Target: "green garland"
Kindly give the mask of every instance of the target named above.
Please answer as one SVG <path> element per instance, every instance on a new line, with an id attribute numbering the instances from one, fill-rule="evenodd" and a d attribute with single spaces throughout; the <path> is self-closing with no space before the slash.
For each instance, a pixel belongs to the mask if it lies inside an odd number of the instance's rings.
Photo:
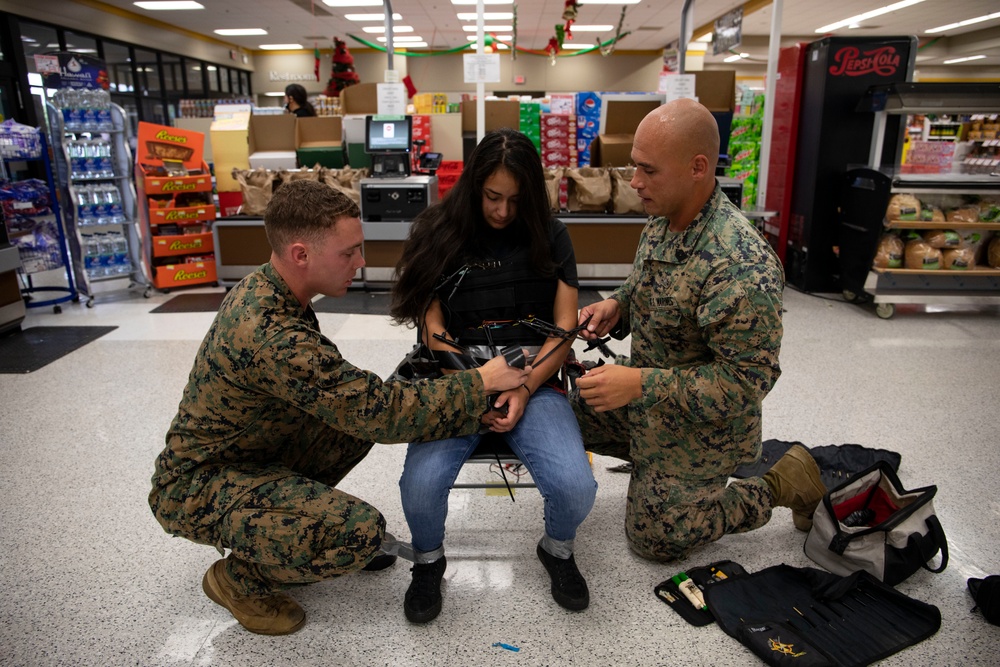
<path id="1" fill-rule="evenodd" d="M 470 49 L 477 42 L 473 41 L 468 43 L 448 50 L 431 52 L 399 51 L 394 49 L 394 55 L 409 57 L 427 57 L 454 54 Z M 630 32 L 625 32 L 612 38 L 587 49 L 581 49 L 573 53 L 556 55 L 557 58 L 573 57 L 589 53 L 608 46 L 627 36 Z M 351 34 L 347 34 L 347 36 L 368 47 L 383 52 L 387 52 L 387 48 Z M 547 52 L 516 47 L 517 52 L 550 57 Z M 488 34 L 484 40 L 487 45 L 491 45 L 495 42 L 509 46 L 511 45 L 496 39 Z"/>

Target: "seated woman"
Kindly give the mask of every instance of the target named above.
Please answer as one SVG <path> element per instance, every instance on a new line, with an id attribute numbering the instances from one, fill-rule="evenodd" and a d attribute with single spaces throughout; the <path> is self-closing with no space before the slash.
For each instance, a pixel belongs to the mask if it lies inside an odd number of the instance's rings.
<path id="1" fill-rule="evenodd" d="M 564 608 L 579 611 L 589 606 L 589 591 L 573 557 L 575 533 L 592 508 L 597 488 L 575 416 L 558 381 L 559 371 L 571 345 L 560 336 L 548 336 L 529 325 L 537 321 L 572 330 L 577 324 L 578 285 L 574 252 L 566 226 L 551 217 L 539 152 L 526 136 L 514 130 L 502 129 L 487 134 L 472 154 L 454 188 L 443 199 L 416 218 L 398 264 L 390 311 L 395 321 L 416 326 L 423 341 L 434 350 L 456 352 L 453 346 L 434 337 L 436 333 L 460 345 L 478 358 L 491 358 L 502 348 L 513 344 L 529 350 L 533 369 L 524 386 L 498 395 L 495 405 L 501 409 L 487 414 L 482 421 L 490 431 L 501 434 L 531 475 L 544 499 L 544 533 L 535 552 L 551 576 L 553 598 Z M 415 557 L 411 584 L 405 596 L 404 611 L 409 621 L 422 623 L 434 619 L 441 610 L 440 583 L 446 567 L 443 544 L 449 492 L 463 464 L 477 448 L 481 433 L 462 437 L 409 444 L 400 486 L 403 509 L 411 533 Z"/>

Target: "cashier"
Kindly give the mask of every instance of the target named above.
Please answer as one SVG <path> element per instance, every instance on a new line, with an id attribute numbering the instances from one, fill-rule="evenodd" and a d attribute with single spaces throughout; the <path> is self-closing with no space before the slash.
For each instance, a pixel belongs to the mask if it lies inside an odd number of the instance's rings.
<path id="1" fill-rule="evenodd" d="M 293 83 L 288 85 L 285 90 L 285 111 L 299 117 L 309 117 L 317 115 L 314 106 L 308 101 L 306 90 L 302 85 Z"/>

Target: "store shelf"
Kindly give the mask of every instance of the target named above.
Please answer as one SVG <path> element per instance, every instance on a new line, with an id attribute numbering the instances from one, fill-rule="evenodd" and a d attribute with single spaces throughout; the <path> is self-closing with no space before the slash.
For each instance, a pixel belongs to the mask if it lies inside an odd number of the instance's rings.
<path id="1" fill-rule="evenodd" d="M 1000 277 L 1000 269 L 996 269 L 984 267 L 974 267 L 970 269 L 961 270 L 947 269 L 931 270 L 915 269 L 893 268 L 882 268 L 874 267 L 872 271 L 881 275 L 920 276 L 938 276 L 943 275 L 966 276 Z"/>
<path id="2" fill-rule="evenodd" d="M 942 221 L 926 221 L 886 220 L 885 227 L 892 229 L 922 229 L 926 230 L 945 229 L 973 229 L 987 231 L 993 231 L 1000 230 L 1000 222 L 964 222 Z"/>
<path id="3" fill-rule="evenodd" d="M 878 317 L 887 319 L 893 316 L 896 304 L 967 304 L 976 305 L 1000 303 L 1000 268 L 975 267 L 968 270 L 871 269 L 863 289 L 874 298 Z M 859 104 L 858 110 L 875 112 L 869 168 L 881 171 L 881 147 L 888 128 L 886 115 L 936 114 L 953 116 L 1000 111 L 1000 87 L 993 84 L 933 84 L 903 83 L 870 87 Z M 995 195 L 1000 192 L 1000 173 L 898 174 L 894 169 L 880 173 L 891 174 L 891 193 L 909 194 L 920 198 L 925 195 Z M 1000 222 L 907 221 L 895 219 L 887 222 L 886 227 L 897 229 L 946 229 L 980 230 L 993 235 L 1000 234 Z"/>

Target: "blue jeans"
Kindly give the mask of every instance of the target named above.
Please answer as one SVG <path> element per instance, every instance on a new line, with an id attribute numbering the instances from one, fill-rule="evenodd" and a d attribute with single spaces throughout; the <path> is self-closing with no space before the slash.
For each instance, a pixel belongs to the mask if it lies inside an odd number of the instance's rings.
<path id="1" fill-rule="evenodd" d="M 554 541 L 574 540 L 578 527 L 590 512 L 595 500 L 597 487 L 582 440 L 577 420 L 565 396 L 543 385 L 530 399 L 520 420 L 510 432 L 501 434 L 530 473 L 544 499 L 545 534 Z M 450 489 L 463 465 L 475 450 L 482 436 L 475 434 L 444 440 L 409 444 L 400 484 L 402 504 L 416 552 L 433 552 L 443 545 Z"/>

